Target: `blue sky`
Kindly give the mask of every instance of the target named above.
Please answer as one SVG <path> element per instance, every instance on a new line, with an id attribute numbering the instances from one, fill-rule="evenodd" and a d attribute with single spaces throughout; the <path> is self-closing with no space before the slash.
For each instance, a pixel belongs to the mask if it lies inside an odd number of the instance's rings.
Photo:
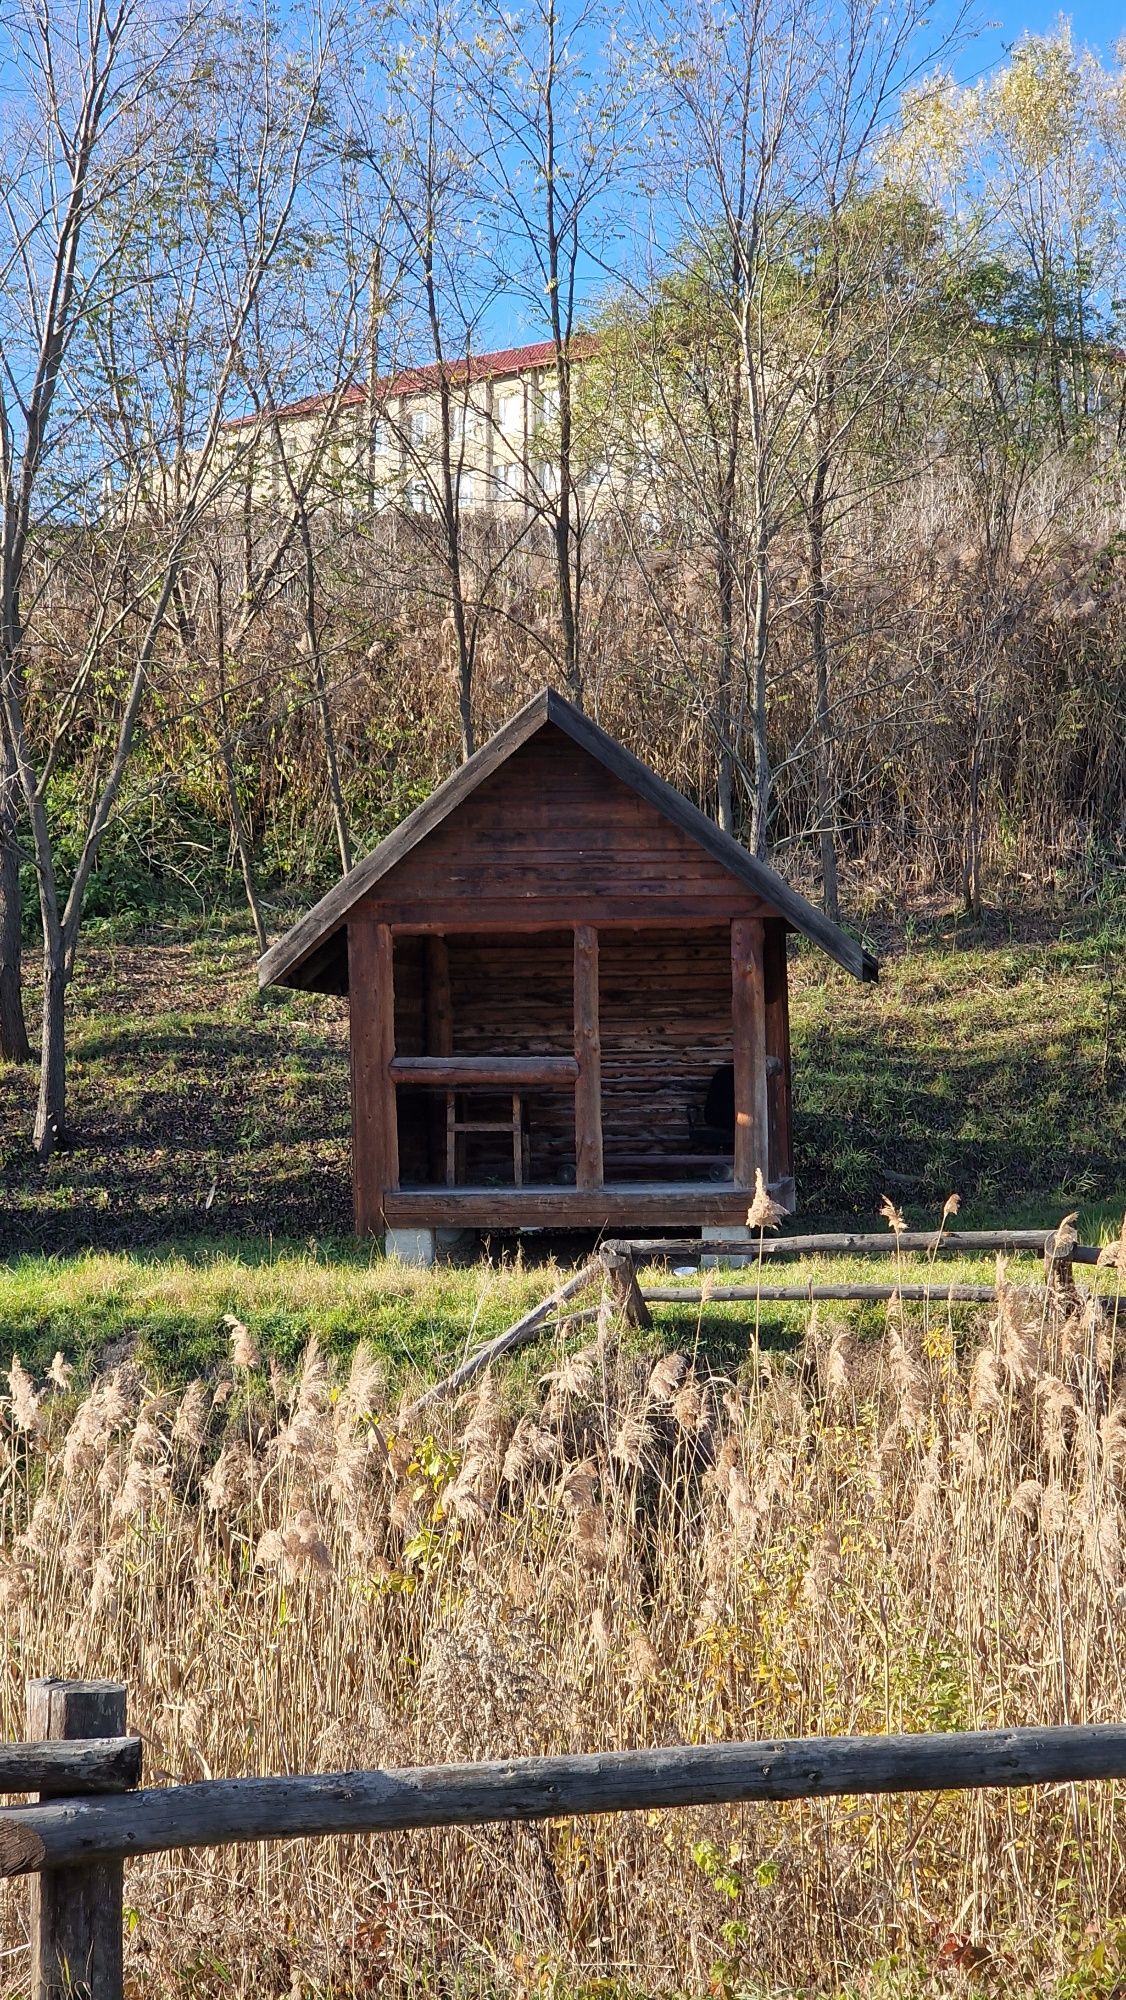
<path id="1" fill-rule="evenodd" d="M 1117 0 L 1091 0 L 1087 6 L 1063 9 L 1049 0 L 1014 0 L 1014 5 L 979 6 L 978 17 L 983 24 L 982 32 L 969 42 L 953 66 L 960 79 L 966 81 L 995 67 L 1024 32 L 1047 33 L 1055 27 L 1063 11 L 1071 20 L 1074 42 L 1087 45 L 1109 58 L 1117 41 L 1126 34 L 1126 15 Z"/>

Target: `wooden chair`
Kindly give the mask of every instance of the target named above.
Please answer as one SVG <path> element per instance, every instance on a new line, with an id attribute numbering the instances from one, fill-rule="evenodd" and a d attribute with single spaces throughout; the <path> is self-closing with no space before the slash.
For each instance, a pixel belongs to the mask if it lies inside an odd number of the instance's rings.
<path id="1" fill-rule="evenodd" d="M 464 1181 L 464 1150 L 463 1136 L 470 1133 L 485 1133 L 510 1132 L 512 1141 L 514 1186 L 522 1187 L 526 1177 L 528 1146 L 522 1092 L 511 1092 L 511 1117 L 486 1119 L 472 1117 L 465 1114 L 459 1100 L 467 1094 L 450 1088 L 446 1094 L 446 1185 L 453 1188 Z"/>

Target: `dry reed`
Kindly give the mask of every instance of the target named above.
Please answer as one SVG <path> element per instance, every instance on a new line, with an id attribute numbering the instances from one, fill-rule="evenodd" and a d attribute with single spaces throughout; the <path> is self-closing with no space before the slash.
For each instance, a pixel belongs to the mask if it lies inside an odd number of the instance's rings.
<path id="1" fill-rule="evenodd" d="M 700 1356 L 639 1354 L 612 1325 L 578 1353 L 561 1347 L 534 1392 L 490 1376 L 427 1436 L 397 1433 L 380 1365 L 362 1350 L 339 1383 L 313 1345 L 294 1381 L 254 1369 L 252 1334 L 232 1326 L 240 1385 L 223 1396 L 194 1383 L 176 1404 L 121 1369 L 75 1404 L 61 1368 L 40 1388 L 12 1362 L 0 1580 L 7 1647 L 0 1729 L 21 1735 L 24 1676 L 47 1672 L 124 1678 L 153 1782 L 262 1771 L 309 1770 L 726 1738 L 1122 1719 L 1126 1409 L 1113 1376 L 1117 1307 L 1018 1290 L 1001 1271 L 994 1310 L 961 1360 L 951 1330 L 893 1300 L 879 1343 L 813 1320 L 799 1368 L 763 1356 L 736 1381 L 711 1379 Z M 347 1996 L 418 1990 L 561 1993 L 598 1979 L 645 1992 L 834 1990 L 878 1959 L 945 1971 L 970 1964 L 1042 1992 L 1117 1928 L 1126 1859 L 1118 1788 L 731 1809 L 157 1858 L 128 1870 L 129 1971 L 135 1994 Z M 26 1891 L 5 1892 L 6 1992 L 21 1990 Z"/>

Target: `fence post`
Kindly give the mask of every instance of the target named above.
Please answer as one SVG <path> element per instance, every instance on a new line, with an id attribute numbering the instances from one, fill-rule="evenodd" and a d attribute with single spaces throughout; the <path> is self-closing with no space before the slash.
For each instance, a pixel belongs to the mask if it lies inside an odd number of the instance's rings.
<path id="1" fill-rule="evenodd" d="M 605 1244 L 601 1252 L 605 1283 L 616 1300 L 627 1325 L 649 1329 L 653 1323 L 637 1279 L 634 1256 L 628 1244 Z"/>
<path id="2" fill-rule="evenodd" d="M 1064 1304 L 1072 1304 L 1077 1297 L 1073 1271 L 1073 1260 L 1076 1247 L 1075 1231 L 1065 1226 L 1062 1230 L 1051 1232 L 1046 1238 L 1044 1250 L 1045 1283 L 1048 1290 L 1055 1293 Z"/>
<path id="3" fill-rule="evenodd" d="M 115 1861 L 46 1871 L 32 1878 L 30 1921 L 31 1957 L 30 2000 L 123 2000 L 123 1862 Z M 30 1741 L 125 1736 L 127 1688 L 112 1682 L 39 1679 L 27 1683 L 27 1725 Z M 67 1795 L 65 1781 L 40 1797 Z"/>

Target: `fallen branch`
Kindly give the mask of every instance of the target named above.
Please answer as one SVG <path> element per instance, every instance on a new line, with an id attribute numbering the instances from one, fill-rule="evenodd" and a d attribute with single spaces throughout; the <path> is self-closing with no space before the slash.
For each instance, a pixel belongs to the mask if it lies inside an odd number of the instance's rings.
<path id="1" fill-rule="evenodd" d="M 426 1391 L 401 1413 L 400 1422 L 405 1425 L 413 1421 L 421 1411 L 456 1392 L 495 1360 L 530 1341 L 545 1329 L 545 1323 L 565 1304 L 604 1274 L 601 1259 L 592 1259 L 573 1276 L 499 1335 L 470 1354 L 450 1374 Z"/>

